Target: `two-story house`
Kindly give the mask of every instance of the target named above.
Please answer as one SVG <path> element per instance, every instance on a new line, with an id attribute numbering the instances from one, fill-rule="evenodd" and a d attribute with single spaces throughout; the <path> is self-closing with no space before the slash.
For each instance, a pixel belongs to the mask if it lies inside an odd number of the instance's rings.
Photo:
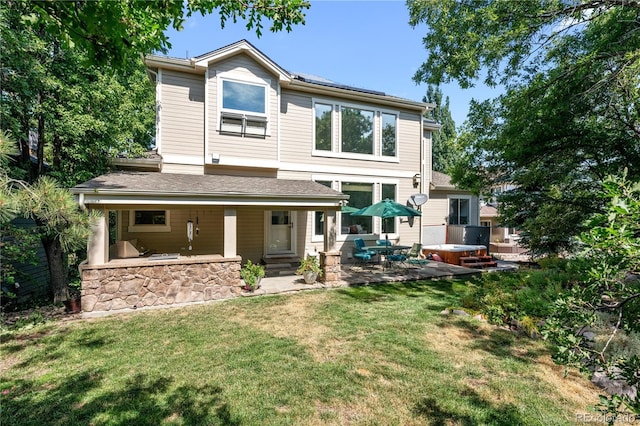
<path id="1" fill-rule="evenodd" d="M 156 156 L 148 159 L 119 161 L 125 170 L 98 177 L 72 189 L 81 204 L 104 213 L 89 244 L 87 264 L 83 266 L 83 310 L 111 310 L 180 303 L 228 296 L 239 281 L 239 267 L 248 259 L 258 263 L 288 256 L 299 257 L 319 251 L 327 282 L 340 280 L 340 264 L 350 262 L 352 242 L 357 237 L 372 241 L 387 233 L 390 239 L 405 244 L 423 241 L 422 226 L 429 225 L 420 218 L 384 220 L 374 217 L 358 217 L 342 212 L 343 206 L 362 208 L 386 198 L 405 203 L 415 194 L 429 193 L 431 133 L 440 126 L 423 118 L 432 105 L 359 88 L 341 85 L 316 77 L 289 73 L 248 42 L 243 40 L 188 60 L 149 55 L 146 59 L 149 75 L 155 84 L 157 101 Z M 114 290 L 124 275 L 130 278 L 128 285 Z M 119 243 L 109 248 L 109 231 Z M 155 256 L 137 256 L 151 249 Z"/>

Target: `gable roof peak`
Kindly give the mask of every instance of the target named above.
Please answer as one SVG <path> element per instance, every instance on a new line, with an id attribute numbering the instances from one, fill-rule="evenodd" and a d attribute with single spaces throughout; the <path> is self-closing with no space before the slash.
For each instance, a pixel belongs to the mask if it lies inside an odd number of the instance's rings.
<path id="1" fill-rule="evenodd" d="M 208 67 L 210 63 L 218 61 L 240 53 L 245 53 L 256 61 L 279 77 L 279 79 L 289 81 L 292 77 L 290 73 L 245 39 L 242 39 L 238 41 L 198 56 L 191 59 L 195 66 L 200 67 Z"/>

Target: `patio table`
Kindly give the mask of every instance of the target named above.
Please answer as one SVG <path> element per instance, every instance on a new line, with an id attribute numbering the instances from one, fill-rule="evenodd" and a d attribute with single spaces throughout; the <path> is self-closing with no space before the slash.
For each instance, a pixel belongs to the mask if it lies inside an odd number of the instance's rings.
<path id="1" fill-rule="evenodd" d="M 388 256 L 393 254 L 411 249 L 411 246 L 399 245 L 390 245 L 388 246 L 382 245 L 380 246 L 366 246 L 365 248 L 366 250 L 375 251 L 378 255 L 378 263 L 380 263 L 381 256 L 385 256 L 385 260 L 383 265 L 383 269 L 390 267 L 392 262 L 388 260 Z"/>

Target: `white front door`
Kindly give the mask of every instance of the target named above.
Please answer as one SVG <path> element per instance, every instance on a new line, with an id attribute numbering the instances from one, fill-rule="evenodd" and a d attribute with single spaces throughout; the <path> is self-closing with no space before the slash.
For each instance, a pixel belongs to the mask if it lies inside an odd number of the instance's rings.
<path id="1" fill-rule="evenodd" d="M 267 226 L 265 227 L 267 231 L 266 242 L 267 240 L 266 255 L 282 255 L 295 253 L 295 231 L 294 222 L 295 212 L 289 211 L 277 211 L 268 211 L 266 215 Z"/>

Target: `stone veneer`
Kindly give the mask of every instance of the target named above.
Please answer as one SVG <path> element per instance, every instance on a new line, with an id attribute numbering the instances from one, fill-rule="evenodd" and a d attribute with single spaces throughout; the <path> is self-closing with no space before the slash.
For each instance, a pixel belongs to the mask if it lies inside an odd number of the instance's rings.
<path id="1" fill-rule="evenodd" d="M 329 285 L 339 285 L 341 282 L 341 251 L 332 251 L 330 252 L 320 252 L 320 266 L 322 264 L 323 274 L 319 281 Z"/>
<path id="2" fill-rule="evenodd" d="M 241 257 L 225 258 L 219 255 L 201 255 L 199 256 L 186 256 L 171 260 L 125 259 L 113 260 L 107 264 L 90 266 L 85 263 L 80 266 L 82 282 L 82 315 L 89 316 L 107 313 L 122 312 L 143 308 L 176 306 L 237 297 L 240 292 L 240 277 Z"/>

